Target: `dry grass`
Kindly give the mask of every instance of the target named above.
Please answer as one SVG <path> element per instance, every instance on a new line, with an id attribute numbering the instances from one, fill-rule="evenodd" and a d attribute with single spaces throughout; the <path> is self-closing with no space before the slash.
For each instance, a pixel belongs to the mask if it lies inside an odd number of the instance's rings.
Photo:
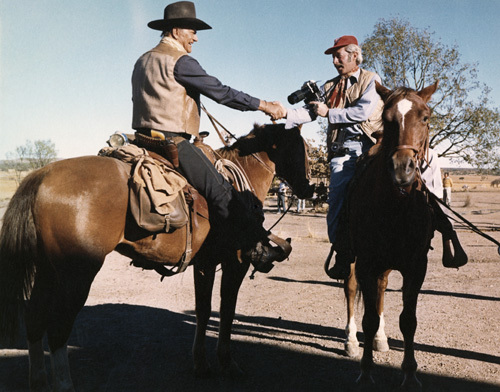
<path id="1" fill-rule="evenodd" d="M 473 206 L 471 194 L 467 194 L 463 202 L 463 207 L 471 207 Z"/>
<path id="2" fill-rule="evenodd" d="M 15 180 L 15 177 L 13 173 L 5 172 L 1 171 L 0 174 L 0 203 L 4 204 L 10 199 L 15 192 L 18 186 Z"/>

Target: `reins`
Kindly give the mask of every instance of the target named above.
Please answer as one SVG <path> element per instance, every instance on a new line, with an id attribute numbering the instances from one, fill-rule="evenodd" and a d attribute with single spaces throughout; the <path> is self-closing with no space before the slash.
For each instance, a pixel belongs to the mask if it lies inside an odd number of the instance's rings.
<path id="1" fill-rule="evenodd" d="M 206 110 L 205 106 L 201 102 L 201 108 L 209 119 L 223 144 L 227 147 L 230 146 L 229 139 L 231 138 L 235 140 L 238 140 L 236 136 L 232 133 L 225 127 Z M 255 158 L 260 164 L 276 177 L 278 177 L 273 169 L 268 165 L 256 154 L 252 152 L 251 156 Z M 282 219 L 286 215 L 292 206 L 290 204 L 289 206 L 282 215 L 272 226 L 269 231 L 273 229 Z M 304 146 L 306 153 L 306 157 L 307 171 L 309 166 L 307 155 L 307 145 L 304 139 Z M 217 126 L 218 125 L 222 128 L 226 135 L 225 138 L 222 133 Z M 273 124 L 277 123 L 273 120 L 272 120 Z"/>
<path id="2" fill-rule="evenodd" d="M 458 219 L 450 215 L 446 214 L 449 218 L 456 222 L 468 227 L 472 231 L 493 243 L 499 248 L 497 250 L 500 255 L 500 242 L 496 240 L 492 237 L 485 233 L 475 225 L 460 214 L 444 203 L 440 198 L 430 191 L 423 180 L 422 173 L 420 168 L 420 164 L 417 164 L 416 172 L 417 174 L 415 181 L 419 181 L 422 185 L 425 191 L 428 196 L 436 201 L 454 214 Z M 428 142 L 425 143 L 426 152 L 423 154 L 428 156 L 421 159 L 427 163 L 427 165 L 430 166 L 429 159 Z M 399 147 L 394 150 L 402 149 L 406 149 L 411 147 L 403 145 Z M 420 151 L 416 151 L 417 155 Z"/>
<path id="3" fill-rule="evenodd" d="M 237 141 L 237 137 L 233 134 L 216 119 L 207 111 L 203 104 L 201 104 L 201 108 L 205 113 L 209 119 L 223 144 L 228 148 L 231 144 L 229 141 L 231 138 Z M 251 156 L 253 157 L 263 166 L 271 173 L 274 174 L 274 170 L 262 160 L 259 156 L 252 152 Z M 218 124 L 228 136 L 224 137 L 222 133 L 217 126 Z"/>
<path id="4" fill-rule="evenodd" d="M 459 218 L 462 222 L 458 220 L 451 216 L 447 215 L 450 219 L 454 220 L 455 222 L 464 224 L 470 228 L 473 232 L 479 235 L 493 243 L 499 248 L 497 250 L 500 255 L 500 242 L 496 240 L 492 237 L 485 233 L 475 225 L 460 214 L 447 205 L 438 197 L 428 190 L 431 198 L 432 198 L 452 212 L 455 216 Z"/>

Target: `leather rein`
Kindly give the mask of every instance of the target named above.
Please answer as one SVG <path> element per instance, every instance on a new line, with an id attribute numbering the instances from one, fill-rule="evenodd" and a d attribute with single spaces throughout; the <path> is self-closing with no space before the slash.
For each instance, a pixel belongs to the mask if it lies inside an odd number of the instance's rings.
<path id="1" fill-rule="evenodd" d="M 236 136 L 233 134 L 208 112 L 203 104 L 201 104 L 201 108 L 205 113 L 209 119 L 217 133 L 224 146 L 228 147 L 232 144 L 229 141 L 230 138 L 233 138 L 234 140 L 238 140 Z M 261 165 L 265 167 L 268 171 L 274 175 L 275 171 L 268 165 L 256 154 L 252 152 L 251 156 L 255 158 Z M 217 126 L 218 124 L 222 128 L 226 135 L 225 138 L 222 133 Z"/>

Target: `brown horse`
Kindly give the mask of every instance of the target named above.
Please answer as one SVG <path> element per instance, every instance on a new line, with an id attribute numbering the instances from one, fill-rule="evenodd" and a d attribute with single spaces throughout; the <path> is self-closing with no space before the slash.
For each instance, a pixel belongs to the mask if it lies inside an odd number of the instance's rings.
<path id="1" fill-rule="evenodd" d="M 377 84 L 377 91 L 384 100 L 385 106 L 383 114 L 384 128 L 383 140 L 371 149 L 364 167 L 354 181 L 347 199 L 347 208 L 350 239 L 357 260 L 351 267 L 351 276 L 345 283 L 345 292 L 348 302 L 348 317 L 346 349 L 349 355 L 357 355 L 356 326 L 354 320 L 354 299 L 356 292 L 356 280 L 363 295 L 364 313 L 362 323 L 365 339 L 363 355 L 361 361 L 361 374 L 358 380 L 360 384 L 372 384 L 371 371 L 373 367 L 373 349 L 385 351 L 389 349 L 384 331 L 383 306 L 384 294 L 391 269 L 400 271 L 403 278 L 403 310 L 400 316 L 400 328 L 404 337 L 404 359 L 402 365 L 404 376 L 402 388 L 421 387 L 416 375 L 417 364 L 414 355 L 414 336 L 417 324 L 416 315 L 417 298 L 426 274 L 427 256 L 434 230 L 432 214 L 428 201 L 428 193 L 419 174 L 419 162 L 425 159 L 429 135 L 428 123 L 431 112 L 427 104 L 437 87 L 437 83 L 418 92 L 407 88 L 401 88 L 391 91 Z"/>
<path id="2" fill-rule="evenodd" d="M 42 342 L 45 333 L 49 344 L 53 375 L 53 388 L 57 391 L 74 391 L 70 373 L 67 352 L 67 342 L 77 315 L 84 305 L 94 278 L 100 269 L 107 254 L 116 249 L 164 265 L 174 266 L 182 257 L 186 240 L 186 227 L 167 233 L 148 233 L 132 224 L 127 212 L 129 192 L 127 183 L 131 168 L 120 161 L 107 157 L 89 156 L 55 162 L 30 174 L 22 183 L 11 200 L 5 213 L 0 239 L 0 337 L 5 340 L 14 339 L 18 331 L 20 318 L 24 315 L 29 351 L 30 373 L 30 389 L 35 390 L 48 390 Z M 193 349 L 195 371 L 201 375 L 207 374 L 209 369 L 205 355 L 204 339 L 210 312 L 211 297 L 216 264 L 223 263 L 218 357 L 224 370 L 237 369 L 230 355 L 230 338 L 238 291 L 249 265 L 223 249 L 217 250 L 207 244 L 202 247 L 210 228 L 207 220 L 199 219 L 199 235 L 193 239 L 192 248 L 194 253 L 202 249 L 193 261 L 195 281 L 197 327 Z M 262 203 L 275 173 L 287 180 L 298 194 L 309 195 L 312 191 L 307 178 L 305 145 L 298 129 L 285 130 L 283 125 L 267 125 L 258 127 L 230 147 L 219 150 L 219 154 L 240 162 Z M 240 158 L 240 154 L 255 156 Z"/>

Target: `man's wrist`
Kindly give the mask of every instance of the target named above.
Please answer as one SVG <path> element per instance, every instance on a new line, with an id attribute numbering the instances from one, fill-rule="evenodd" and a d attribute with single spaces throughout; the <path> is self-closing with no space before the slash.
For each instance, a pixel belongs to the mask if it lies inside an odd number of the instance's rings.
<path id="1" fill-rule="evenodd" d="M 260 100 L 258 110 L 265 112 L 267 112 L 268 103 L 266 101 L 262 100 Z"/>

